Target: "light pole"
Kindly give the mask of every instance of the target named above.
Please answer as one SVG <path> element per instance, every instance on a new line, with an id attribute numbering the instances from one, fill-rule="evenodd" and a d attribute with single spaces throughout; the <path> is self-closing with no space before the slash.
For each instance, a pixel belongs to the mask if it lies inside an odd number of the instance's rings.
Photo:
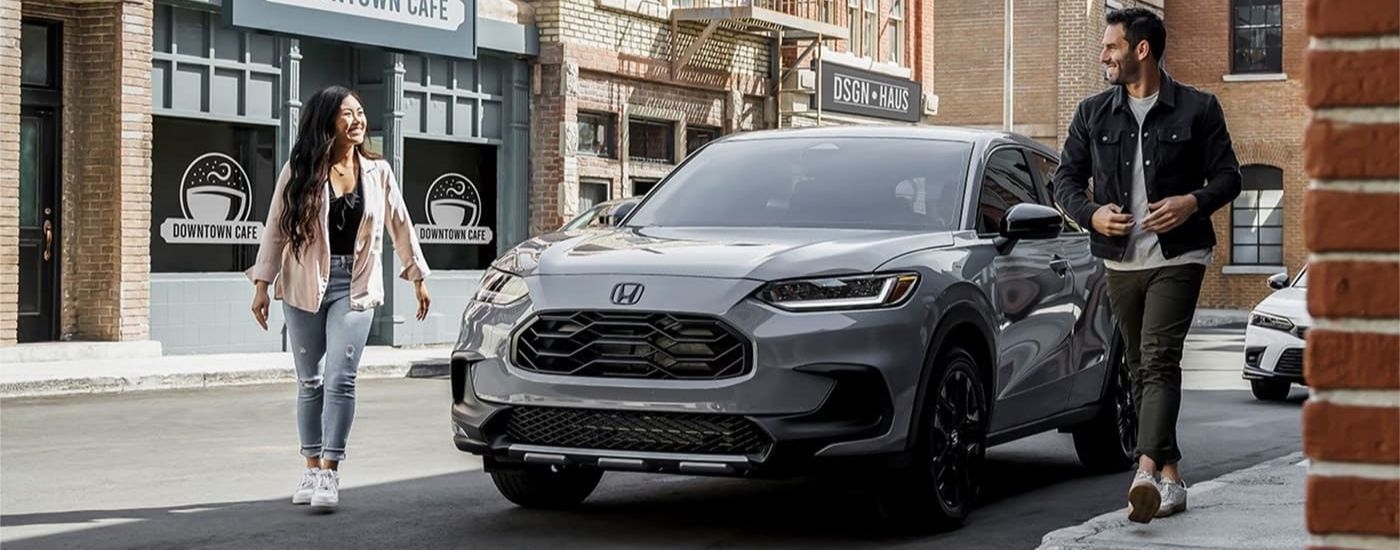
<path id="1" fill-rule="evenodd" d="M 1009 132 L 1013 130 L 1014 108 L 1014 16 L 1013 0 L 1005 0 L 1004 23 L 1004 65 L 1003 84 L 1004 88 L 1003 97 L 1003 130 Z"/>

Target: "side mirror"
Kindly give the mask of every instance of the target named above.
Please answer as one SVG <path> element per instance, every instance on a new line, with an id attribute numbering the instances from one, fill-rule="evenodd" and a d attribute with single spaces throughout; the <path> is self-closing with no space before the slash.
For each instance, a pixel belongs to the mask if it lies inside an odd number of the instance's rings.
<path id="1" fill-rule="evenodd" d="M 1289 279 L 1287 273 L 1278 273 L 1268 277 L 1268 284 L 1271 289 L 1279 290 L 1287 287 Z"/>
<path id="2" fill-rule="evenodd" d="M 1009 253 L 1018 241 L 1024 239 L 1036 240 L 1058 238 L 1061 233 L 1064 221 L 1059 211 L 1047 206 L 1028 203 L 1023 203 L 1014 206 L 1008 211 L 1001 225 L 1000 236 L 995 240 L 998 251 L 1003 254 Z"/>

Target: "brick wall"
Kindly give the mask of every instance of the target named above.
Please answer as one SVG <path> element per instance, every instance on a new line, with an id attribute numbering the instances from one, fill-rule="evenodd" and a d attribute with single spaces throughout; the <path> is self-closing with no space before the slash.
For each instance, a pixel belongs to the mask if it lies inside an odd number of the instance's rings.
<path id="1" fill-rule="evenodd" d="M 1314 181 L 1304 200 L 1304 230 L 1307 248 L 1312 251 L 1308 307 L 1318 324 L 1309 332 L 1304 372 L 1314 390 L 1303 414 L 1304 449 L 1311 461 L 1305 506 L 1311 548 L 1392 548 L 1400 546 L 1400 373 L 1400 229 L 1400 61 L 1400 5 L 1392 0 L 1308 0 L 1305 5 L 1307 31 L 1313 41 L 1304 58 L 1309 76 L 1304 97 L 1313 114 L 1307 124 L 1304 152 L 1306 171 Z"/>
<path id="2" fill-rule="evenodd" d="M 0 344 L 12 344 L 17 340 L 18 320 L 18 250 L 19 235 L 18 200 L 19 186 L 18 165 L 19 161 L 20 55 L 21 12 L 18 0 L 0 0 Z"/>
<path id="3" fill-rule="evenodd" d="M 554 230 L 577 212 L 579 179 L 605 179 L 611 182 L 613 199 L 631 195 L 631 178 L 661 178 L 672 165 L 627 161 L 627 122 L 631 116 L 673 122 L 676 128 L 675 149 L 678 157 L 685 153 L 684 125 L 716 127 L 726 133 L 767 127 L 763 100 L 769 93 L 769 36 L 718 29 L 681 72 L 671 73 L 671 53 L 682 51 L 703 31 L 703 24 L 681 24 L 678 41 L 673 46 L 668 15 L 658 4 L 604 0 L 554 0 L 535 4 L 535 17 L 541 33 L 541 51 L 532 85 L 531 236 Z M 608 113 L 614 117 L 614 158 L 606 159 L 578 155 L 577 115 L 580 110 Z"/>
<path id="4" fill-rule="evenodd" d="M 60 338 L 83 340 L 142 340 L 149 337 L 149 301 L 150 156 L 151 152 L 150 89 L 152 1 L 141 0 L 95 3 L 74 3 L 30 0 L 22 3 L 24 16 L 60 21 L 63 31 L 62 184 Z"/>
<path id="5" fill-rule="evenodd" d="M 1168 29 L 1167 68 L 1178 80 L 1213 93 L 1220 99 L 1240 164 L 1265 164 L 1281 168 L 1284 174 L 1284 266 L 1290 274 L 1296 274 L 1307 261 L 1301 228 L 1303 201 L 1308 179 L 1303 166 L 1302 149 L 1307 110 L 1303 100 L 1304 58 L 1308 38 L 1304 26 L 1304 0 L 1283 0 L 1283 72 L 1286 80 L 1266 81 L 1226 82 L 1232 73 L 1229 2 L 1215 0 L 1179 0 L 1172 3 L 1166 19 Z M 1225 207 L 1213 217 L 1218 241 L 1214 265 L 1208 270 L 1199 306 L 1244 309 L 1251 308 L 1273 291 L 1265 283 L 1270 273 L 1224 274 L 1231 261 L 1231 207 Z"/>
<path id="6" fill-rule="evenodd" d="M 936 87 L 932 88 L 940 97 L 940 111 L 930 121 L 941 124 L 1001 127 L 1003 118 L 1004 30 L 1004 3 L 997 1 L 978 3 L 950 0 L 932 1 L 935 22 L 933 68 Z M 1048 23 L 1056 20 L 1059 0 L 1016 0 L 1014 4 L 1014 100 L 1013 123 L 1032 137 L 1054 141 L 1058 90 L 1057 59 L 1060 55 L 1056 33 L 1047 32 Z"/>

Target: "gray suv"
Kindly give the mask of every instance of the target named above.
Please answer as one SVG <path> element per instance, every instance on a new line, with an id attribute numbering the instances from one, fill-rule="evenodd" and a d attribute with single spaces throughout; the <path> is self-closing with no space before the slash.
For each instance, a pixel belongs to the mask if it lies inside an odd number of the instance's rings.
<path id="1" fill-rule="evenodd" d="M 501 494 L 525 507 L 567 507 L 588 498 L 605 470 L 748 477 L 869 473 L 885 518 L 956 526 L 975 503 L 986 447 L 1054 429 L 1072 433 L 1081 462 L 1099 470 L 1127 469 L 1133 462 L 1137 423 L 1122 352 L 1106 298 L 1104 268 L 1089 252 L 1088 233 L 1054 207 L 1049 187 L 1056 162 L 1054 150 L 1016 134 L 951 128 L 841 127 L 737 134 L 708 144 L 685 160 L 616 227 L 589 233 L 554 233 L 523 242 L 495 261 L 466 309 L 451 365 L 453 439 L 460 450 L 480 455 Z"/>

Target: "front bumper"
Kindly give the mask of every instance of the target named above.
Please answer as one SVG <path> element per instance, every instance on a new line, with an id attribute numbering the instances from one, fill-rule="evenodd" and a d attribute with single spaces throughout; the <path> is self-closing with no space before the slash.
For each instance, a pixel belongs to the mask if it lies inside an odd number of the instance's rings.
<path id="1" fill-rule="evenodd" d="M 606 295 L 616 277 L 570 276 L 571 293 L 509 307 L 470 307 L 451 367 L 453 440 L 460 450 L 484 456 L 488 470 L 530 463 L 582 465 L 606 469 L 720 475 L 784 475 L 854 459 L 884 458 L 903 461 L 910 416 L 925 358 L 930 311 L 917 301 L 889 310 L 835 313 L 788 313 L 745 298 L 757 285 L 746 281 L 644 277 L 648 296 L 678 296 L 676 301 L 658 299 L 648 310 L 711 316 L 725 322 L 752 342 L 753 369 L 740 376 L 715 380 L 664 380 L 591 377 L 548 374 L 520 368 L 511 361 L 511 342 L 517 323 L 538 311 L 622 309 L 569 301 L 571 296 Z M 524 409 L 590 411 L 601 415 L 579 423 L 577 430 L 599 430 L 598 440 L 631 442 L 607 447 L 560 444 L 574 439 L 523 438 L 511 426 L 513 411 Z M 733 420 L 751 424 L 764 440 L 763 448 L 740 453 L 716 451 L 707 443 L 730 436 L 702 426 L 709 420 Z M 684 445 L 650 445 L 663 435 L 682 442 L 704 442 L 699 453 Z M 695 429 L 665 425 L 671 420 L 700 422 Z M 530 300 L 551 297 L 532 288 Z M 721 310 L 715 304 L 733 304 Z"/>
<path id="2" fill-rule="evenodd" d="M 1284 380 L 1294 383 L 1306 385 L 1303 367 L 1304 363 L 1303 355 L 1305 347 L 1305 340 L 1290 332 L 1263 328 L 1251 325 L 1246 330 L 1243 371 L 1242 378 L 1250 380 Z"/>

